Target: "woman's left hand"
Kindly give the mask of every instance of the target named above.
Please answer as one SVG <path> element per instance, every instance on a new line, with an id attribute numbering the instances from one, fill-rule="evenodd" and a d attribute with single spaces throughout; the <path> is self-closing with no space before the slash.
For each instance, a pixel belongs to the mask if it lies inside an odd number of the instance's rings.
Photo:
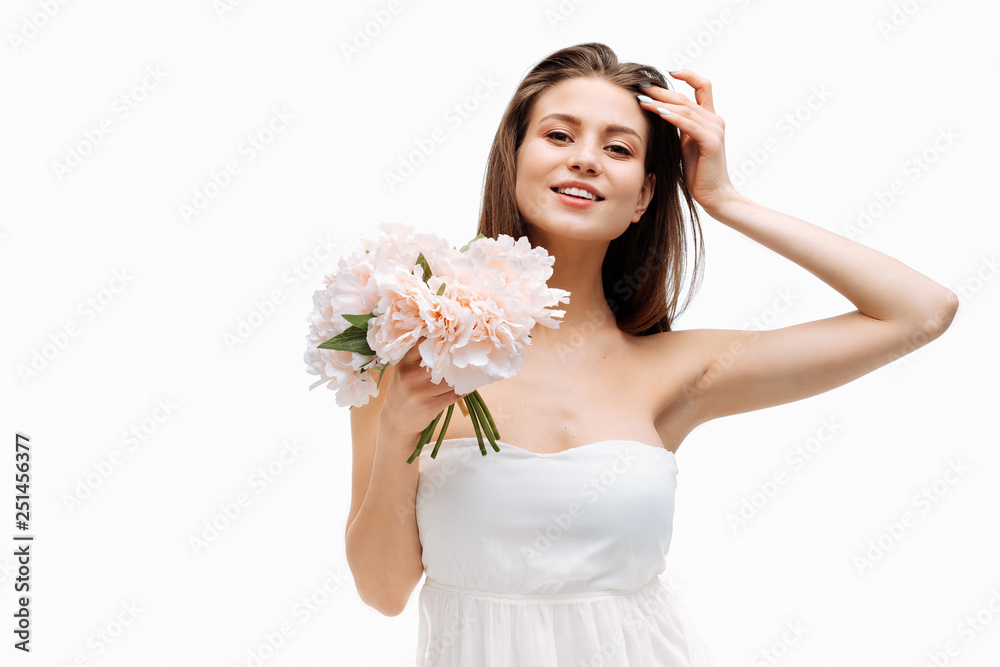
<path id="1" fill-rule="evenodd" d="M 710 80 L 686 69 L 681 69 L 670 75 L 674 78 L 686 82 L 694 89 L 696 102 L 682 94 L 654 85 L 643 89 L 645 95 L 653 99 L 652 103 L 638 101 L 642 107 L 658 115 L 661 121 L 673 124 L 680 132 L 680 140 L 686 185 L 693 198 L 707 211 L 719 206 L 740 196 L 729 179 L 724 146 L 724 120 L 715 113 Z M 665 116 L 658 112 L 656 108 L 666 108 L 670 113 Z"/>

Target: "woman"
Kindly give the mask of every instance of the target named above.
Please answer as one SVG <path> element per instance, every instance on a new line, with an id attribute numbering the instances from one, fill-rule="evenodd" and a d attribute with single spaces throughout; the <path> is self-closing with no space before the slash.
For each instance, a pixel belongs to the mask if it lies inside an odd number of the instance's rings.
<path id="1" fill-rule="evenodd" d="M 412 466 L 405 463 L 420 434 L 436 414 L 461 398 L 446 386 L 432 384 L 415 347 L 388 373 L 388 391 L 352 412 L 354 492 L 347 533 L 347 556 L 362 600 L 387 615 L 400 614 L 422 576 L 418 665 L 710 665 L 711 657 L 668 587 L 659 579 L 671 534 L 677 448 L 696 426 L 712 419 L 795 401 L 839 387 L 929 342 L 947 329 L 958 307 L 955 293 L 890 257 L 809 223 L 764 207 L 737 193 L 726 171 L 723 120 L 715 113 L 710 81 L 688 69 L 670 73 L 695 89 L 695 101 L 673 91 L 656 68 L 618 61 L 610 48 L 596 42 L 562 49 L 537 64 L 520 84 L 505 112 L 489 158 L 479 233 L 527 238 L 556 257 L 549 285 L 572 292 L 559 328 L 536 327 L 518 376 L 480 388 L 501 434 L 501 450 L 481 458 L 471 421 L 454 418 L 436 459 L 427 446 Z M 770 331 L 672 330 L 684 268 L 685 237 L 682 197 L 690 214 L 696 248 L 700 230 L 693 199 L 713 218 L 799 264 L 851 300 L 856 311 Z"/>

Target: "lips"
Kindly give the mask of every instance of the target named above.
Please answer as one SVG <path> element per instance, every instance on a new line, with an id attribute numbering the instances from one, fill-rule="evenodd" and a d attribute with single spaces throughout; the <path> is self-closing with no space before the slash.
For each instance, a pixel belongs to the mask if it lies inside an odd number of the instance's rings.
<path id="1" fill-rule="evenodd" d="M 560 188 L 576 188 L 591 193 L 596 199 L 587 201 L 602 201 L 604 198 L 598 189 L 589 184 L 574 180 L 561 182 L 549 188 L 555 193 Z M 570 197 L 574 195 L 566 195 Z"/>

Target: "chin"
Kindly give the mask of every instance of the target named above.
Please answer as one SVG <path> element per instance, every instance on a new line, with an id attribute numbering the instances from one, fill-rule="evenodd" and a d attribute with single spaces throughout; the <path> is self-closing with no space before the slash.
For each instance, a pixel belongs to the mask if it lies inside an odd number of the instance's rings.
<path id="1" fill-rule="evenodd" d="M 607 238 L 609 230 L 598 224 L 594 221 L 577 219 L 544 219 L 538 224 L 523 218 L 525 222 L 525 228 L 536 235 L 554 236 L 584 240 L 612 240 Z"/>

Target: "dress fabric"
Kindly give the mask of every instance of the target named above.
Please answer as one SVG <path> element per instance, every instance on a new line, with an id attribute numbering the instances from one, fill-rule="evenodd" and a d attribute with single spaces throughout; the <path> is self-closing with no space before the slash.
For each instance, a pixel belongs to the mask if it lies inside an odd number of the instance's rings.
<path id="1" fill-rule="evenodd" d="M 482 457 L 476 437 L 443 440 L 435 459 L 430 457 L 433 441 L 420 452 L 416 512 L 425 576 L 419 592 L 419 619 L 416 667 L 714 667 L 713 655 L 695 629 L 676 594 L 662 577 L 671 540 L 677 473 L 676 457 L 669 450 L 632 440 L 604 440 L 550 454 L 538 454 L 501 441 L 497 453 L 487 441 L 487 455 Z"/>

